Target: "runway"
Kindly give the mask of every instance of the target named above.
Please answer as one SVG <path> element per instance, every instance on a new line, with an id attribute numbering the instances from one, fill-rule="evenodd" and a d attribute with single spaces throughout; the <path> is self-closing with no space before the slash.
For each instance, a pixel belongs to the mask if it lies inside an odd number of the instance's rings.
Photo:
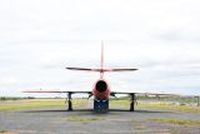
<path id="1" fill-rule="evenodd" d="M 12 111 L 6 112 L 0 112 L 0 127 L 1 133 L 8 134 L 123 134 L 180 134 L 200 134 L 200 125 L 184 125 L 169 123 L 161 123 L 154 121 L 154 119 L 167 118 L 181 120 L 200 120 L 200 113 L 187 113 L 174 111 L 160 110 L 150 110 L 146 109 L 144 110 L 137 109 L 134 113 L 127 110 L 111 109 L 108 113 L 104 114 L 95 114 L 92 110 L 86 109 L 78 109 L 74 111 L 68 113 L 64 108 L 44 108 L 29 110 L 25 110 L 13 112 Z"/>

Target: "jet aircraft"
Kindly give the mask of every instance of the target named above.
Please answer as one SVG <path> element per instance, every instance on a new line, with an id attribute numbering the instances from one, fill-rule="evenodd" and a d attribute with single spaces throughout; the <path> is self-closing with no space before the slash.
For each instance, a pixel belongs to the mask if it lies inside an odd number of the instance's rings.
<path id="1" fill-rule="evenodd" d="M 107 72 L 115 72 L 132 71 L 136 71 L 139 69 L 135 68 L 108 68 L 104 66 L 104 49 L 103 40 L 101 43 L 101 56 L 100 67 L 98 68 L 92 68 L 74 67 L 67 67 L 65 68 L 69 70 L 80 71 L 98 72 L 100 73 L 100 77 L 99 78 L 94 85 L 94 86 L 91 91 L 68 91 L 62 90 L 64 91 L 58 90 L 33 90 L 23 91 L 26 93 L 66 93 L 68 97 L 67 98 L 68 107 L 68 111 L 72 111 L 73 110 L 72 101 L 72 94 L 83 93 L 88 94 L 90 99 L 93 95 L 94 97 L 93 110 L 96 112 L 108 112 L 109 110 L 109 100 L 110 96 L 112 96 L 116 97 L 116 94 L 125 94 L 129 95 L 131 100 L 130 105 L 130 111 L 134 111 L 135 110 L 136 94 L 146 94 L 148 93 L 129 92 L 116 92 L 111 90 L 109 85 L 107 81 L 104 78 L 104 73 Z M 158 95 L 163 95 L 161 94 L 155 94 Z"/>

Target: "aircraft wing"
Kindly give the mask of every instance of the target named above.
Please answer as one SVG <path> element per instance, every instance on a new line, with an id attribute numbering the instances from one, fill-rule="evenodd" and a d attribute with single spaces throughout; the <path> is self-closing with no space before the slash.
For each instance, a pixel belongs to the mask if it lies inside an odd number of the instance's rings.
<path id="1" fill-rule="evenodd" d="M 92 92 L 90 91 L 73 91 L 59 90 L 43 90 L 39 89 L 41 90 L 27 90 L 22 92 L 25 93 L 72 93 L 70 94 L 81 93 L 92 94 Z"/>
<path id="2" fill-rule="evenodd" d="M 82 94 L 80 93 L 92 95 L 93 94 L 92 91 L 73 91 L 73 90 L 71 91 L 67 90 L 69 91 L 65 90 L 45 90 L 42 89 L 38 90 L 27 90 L 22 92 L 25 93 L 66 93 L 77 94 L 79 93 Z M 144 92 L 126 92 L 114 91 L 109 94 L 112 96 L 113 96 L 117 94 L 125 94 L 129 95 L 133 94 L 148 95 L 162 95 L 160 96 L 164 95 L 163 96 L 165 95 L 170 96 L 174 96 L 178 94 L 161 93 Z"/>
<path id="3" fill-rule="evenodd" d="M 117 94 L 125 94 L 129 95 L 133 94 L 146 95 L 148 96 L 149 95 L 164 96 L 178 96 L 178 94 L 162 93 L 158 93 L 148 92 L 122 92 L 118 91 L 120 92 L 116 91 L 117 92 L 113 91 L 115 92 L 111 92 L 111 96 L 115 96 Z"/>

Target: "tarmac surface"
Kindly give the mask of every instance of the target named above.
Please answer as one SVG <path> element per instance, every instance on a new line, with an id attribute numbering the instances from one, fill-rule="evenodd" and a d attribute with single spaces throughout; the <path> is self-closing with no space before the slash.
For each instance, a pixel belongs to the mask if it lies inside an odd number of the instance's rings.
<path id="1" fill-rule="evenodd" d="M 151 121 L 151 119 L 160 118 L 174 118 L 179 119 L 200 120 L 200 113 L 185 113 L 169 111 L 155 110 L 136 110 L 135 112 L 131 112 L 127 110 L 111 110 L 105 114 L 99 114 L 95 113 L 91 110 L 85 110 L 87 109 L 80 110 L 76 110 L 69 112 L 64 109 L 58 108 L 51 108 L 47 109 L 41 109 L 29 110 L 13 112 L 0 112 L 0 133 L 11 134 L 200 134 L 200 126 L 189 126 L 159 123 Z"/>

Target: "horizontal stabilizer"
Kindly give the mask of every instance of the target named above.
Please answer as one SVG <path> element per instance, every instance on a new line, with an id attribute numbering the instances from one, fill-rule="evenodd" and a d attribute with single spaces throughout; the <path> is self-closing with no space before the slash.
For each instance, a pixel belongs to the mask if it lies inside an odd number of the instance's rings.
<path id="1" fill-rule="evenodd" d="M 85 71 L 92 71 L 92 69 L 90 68 L 86 68 L 74 67 L 66 67 L 66 69 L 72 70 Z"/>
<path id="2" fill-rule="evenodd" d="M 114 72 L 125 71 L 137 71 L 139 69 L 133 68 L 118 68 L 114 69 L 112 69 L 110 70 Z"/>
<path id="3" fill-rule="evenodd" d="M 101 72 L 115 72 L 130 71 L 135 71 L 139 69 L 133 68 L 113 68 L 115 69 L 111 68 L 101 68 L 103 69 L 99 68 L 88 68 L 74 67 L 67 67 L 65 68 L 71 70 L 86 71 Z"/>

